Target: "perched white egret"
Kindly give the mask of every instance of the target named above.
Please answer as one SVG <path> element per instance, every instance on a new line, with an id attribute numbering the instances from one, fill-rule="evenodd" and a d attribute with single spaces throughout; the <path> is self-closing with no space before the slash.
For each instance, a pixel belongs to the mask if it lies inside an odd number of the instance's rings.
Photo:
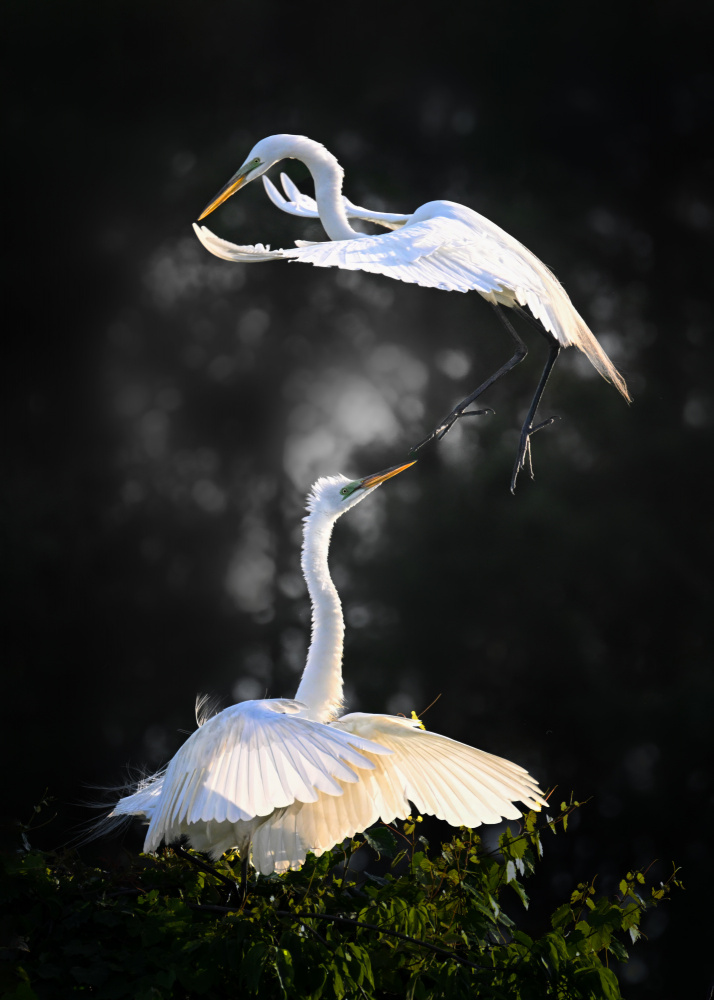
<path id="1" fill-rule="evenodd" d="M 338 717 L 343 697 L 342 663 L 344 624 L 340 600 L 328 570 L 328 550 L 334 522 L 390 477 L 411 466 L 413 462 L 353 482 L 342 476 L 320 478 L 313 486 L 304 523 L 302 566 L 312 604 L 312 635 L 306 665 L 294 700 L 270 699 L 241 702 L 204 721 L 160 772 L 144 780 L 136 791 L 119 799 L 108 819 L 137 814 L 149 822 L 144 850 L 155 851 L 162 841 L 169 843 L 185 835 L 193 847 L 217 857 L 235 846 L 242 857 L 244 885 L 248 859 L 262 874 L 300 868 L 309 850 L 318 855 L 381 819 L 387 823 L 410 815 L 410 801 L 422 813 L 433 814 L 451 824 L 473 826 L 521 816 L 515 800 L 535 809 L 546 803 L 535 780 L 518 765 L 420 728 L 419 721 L 391 715 L 354 713 Z"/>
<path id="2" fill-rule="evenodd" d="M 215 255 L 231 261 L 252 262 L 287 258 L 320 266 L 373 272 L 424 286 L 464 292 L 475 290 L 494 306 L 517 345 L 513 357 L 458 404 L 413 451 L 435 438 L 440 439 L 459 417 L 475 413 L 466 408 L 526 356 L 527 348 L 500 307 L 516 308 L 528 317 L 522 307 L 527 306 L 549 344 L 549 355 L 523 425 L 510 487 L 514 491 L 518 473 L 530 459 L 530 437 L 556 417 L 534 424 L 535 414 L 552 368 L 562 347 L 577 346 L 604 377 L 612 381 L 628 402 L 630 397 L 624 380 L 573 305 L 559 281 L 535 255 L 497 225 L 467 207 L 450 201 L 433 201 L 421 206 L 411 216 L 373 211 L 356 206 L 342 196 L 343 170 L 337 160 L 324 146 L 304 136 L 280 134 L 259 141 L 241 167 L 204 210 L 199 221 L 245 185 L 285 158 L 297 158 L 307 166 L 315 183 L 315 200 L 300 193 L 284 174 L 282 179 L 287 201 L 266 177 L 264 184 L 272 201 L 285 212 L 307 218 L 319 218 L 331 242 L 296 241 L 296 249 L 274 250 L 262 245 L 240 246 L 222 240 L 205 227 L 193 226 L 203 245 Z M 350 226 L 349 218 L 365 220 L 395 231 L 374 236 L 357 232 Z"/>

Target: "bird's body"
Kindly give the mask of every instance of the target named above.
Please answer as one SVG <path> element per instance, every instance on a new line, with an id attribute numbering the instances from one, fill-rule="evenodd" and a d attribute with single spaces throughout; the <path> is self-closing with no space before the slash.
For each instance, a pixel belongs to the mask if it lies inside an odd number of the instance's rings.
<path id="1" fill-rule="evenodd" d="M 338 517 L 383 481 L 407 465 L 353 483 L 341 476 L 318 480 L 309 499 L 309 514 L 305 519 L 302 565 L 313 607 L 312 640 L 296 700 L 274 699 L 244 702 L 228 708 L 204 722 L 181 747 L 166 768 L 142 782 L 135 792 L 118 800 L 110 819 L 137 814 L 149 822 L 145 845 L 148 852 L 185 835 L 193 847 L 217 857 L 233 846 L 263 874 L 300 867 L 309 851 L 319 854 L 381 819 L 387 823 L 410 814 L 410 801 L 422 812 L 433 814 L 455 825 L 476 825 L 520 816 L 516 799 L 537 810 L 545 802 L 535 780 L 520 766 L 420 728 L 419 721 L 392 716 L 355 713 L 338 717 L 342 702 L 342 658 L 344 623 L 338 595 L 329 573 L 327 558 L 332 528 Z"/>
<path id="2" fill-rule="evenodd" d="M 296 247 L 277 251 L 261 245 L 239 246 L 220 239 L 204 226 L 193 225 L 197 236 L 210 252 L 229 261 L 250 262 L 283 259 L 377 273 L 423 286 L 463 292 L 475 290 L 495 307 L 527 308 L 541 326 L 552 347 L 549 358 L 524 426 L 512 484 L 530 452 L 530 436 L 543 425 L 533 426 L 533 420 L 546 380 L 561 348 L 574 346 L 582 350 L 600 373 L 613 382 L 626 399 L 630 399 L 625 382 L 588 327 L 553 274 L 534 254 L 494 223 L 465 206 L 449 201 L 431 201 L 407 215 L 371 211 L 354 205 L 342 196 L 343 171 L 335 157 L 319 144 L 303 136 L 276 135 L 257 143 L 244 165 L 202 213 L 201 220 L 236 191 L 283 158 L 298 158 L 306 164 L 315 181 L 315 200 L 303 195 L 283 174 L 284 198 L 266 177 L 264 182 L 271 200 L 284 211 L 297 216 L 320 219 L 330 240 L 316 243 L 296 241 Z M 525 345 L 502 315 L 518 346 L 512 358 L 448 414 L 426 440 L 443 436 L 449 428 L 488 387 L 525 357 Z M 352 229 L 349 218 L 372 222 L 393 231 L 369 236 Z"/>

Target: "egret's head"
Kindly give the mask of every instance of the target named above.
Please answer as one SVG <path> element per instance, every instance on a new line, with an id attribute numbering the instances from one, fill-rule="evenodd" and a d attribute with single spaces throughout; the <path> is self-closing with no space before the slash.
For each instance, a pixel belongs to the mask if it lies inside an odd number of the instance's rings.
<path id="1" fill-rule="evenodd" d="M 199 222 L 240 189 L 263 174 L 273 165 L 283 159 L 291 157 L 300 157 L 301 148 L 305 143 L 312 144 L 306 137 L 287 134 L 277 134 L 263 139 L 254 146 L 244 163 L 229 181 L 209 203 L 199 217 Z"/>
<path id="2" fill-rule="evenodd" d="M 322 513 L 332 517 L 338 517 L 376 489 L 383 482 L 415 464 L 415 462 L 409 462 L 357 480 L 350 480 L 342 475 L 323 477 L 314 484 L 307 500 L 307 506 L 310 513 Z"/>

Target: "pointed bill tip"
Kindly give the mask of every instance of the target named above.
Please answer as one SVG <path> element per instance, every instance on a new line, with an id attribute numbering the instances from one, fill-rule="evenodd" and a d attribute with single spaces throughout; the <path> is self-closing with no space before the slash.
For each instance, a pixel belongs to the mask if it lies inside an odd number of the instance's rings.
<path id="1" fill-rule="evenodd" d="M 207 205 L 199 217 L 198 221 L 201 221 L 235 193 L 245 184 L 245 180 L 246 174 L 240 172 L 231 178 L 228 182 Z"/>
<path id="2" fill-rule="evenodd" d="M 378 485 L 403 471 L 415 464 L 416 460 L 397 466 L 395 466 L 383 471 L 364 478 L 360 484 L 363 489 L 371 488 Z"/>

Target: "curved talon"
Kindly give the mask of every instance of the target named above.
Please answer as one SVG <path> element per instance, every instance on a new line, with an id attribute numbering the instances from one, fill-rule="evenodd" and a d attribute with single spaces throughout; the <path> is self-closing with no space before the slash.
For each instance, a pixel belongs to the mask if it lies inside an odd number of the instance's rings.
<path id="1" fill-rule="evenodd" d="M 532 464 L 531 437 L 537 432 L 561 419 L 559 415 L 554 415 L 542 421 L 534 427 L 523 427 L 521 434 L 521 440 L 511 479 L 511 492 L 515 493 L 516 482 L 519 472 L 525 468 L 527 458 L 531 479 L 535 478 Z"/>
<path id="2" fill-rule="evenodd" d="M 436 436 L 437 430 L 433 430 L 425 439 L 423 439 L 420 443 L 413 447 L 409 449 L 408 456 L 410 457 L 431 441 Z"/>
<path id="3" fill-rule="evenodd" d="M 492 408 L 488 407 L 487 408 L 474 411 L 469 411 L 453 412 L 446 418 L 423 440 L 417 445 L 410 449 L 409 454 L 410 456 L 414 454 L 433 439 L 440 441 L 452 427 L 457 419 L 466 416 L 475 416 L 484 415 L 489 413 L 494 414 L 495 412 Z"/>
<path id="4" fill-rule="evenodd" d="M 468 416 L 472 416 L 483 415 L 490 413 L 495 415 L 495 410 L 489 407 L 474 411 L 465 411 L 457 414 L 456 417 L 457 418 Z"/>
<path id="5" fill-rule="evenodd" d="M 461 411 L 450 414 L 435 430 L 432 434 L 437 440 L 441 440 L 456 422 L 459 418 L 467 416 L 475 416 L 484 415 L 488 413 L 495 413 L 494 409 L 488 408 L 474 411 Z"/>
<path id="6" fill-rule="evenodd" d="M 554 415 L 539 423 L 528 432 L 529 437 L 536 433 L 538 431 L 562 419 L 559 415 Z"/>

